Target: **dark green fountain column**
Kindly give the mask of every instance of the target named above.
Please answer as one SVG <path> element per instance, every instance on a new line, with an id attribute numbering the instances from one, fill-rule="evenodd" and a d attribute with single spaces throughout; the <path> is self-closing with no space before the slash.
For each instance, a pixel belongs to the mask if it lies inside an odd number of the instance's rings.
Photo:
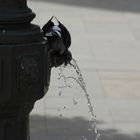
<path id="1" fill-rule="evenodd" d="M 27 1 L 25 0 L 0 0 L 0 22 L 3 23 L 11 24 L 12 23 L 21 23 L 30 22 L 35 16 L 32 12 L 27 6 Z"/>
<path id="2" fill-rule="evenodd" d="M 44 92 L 45 86 L 46 81 L 44 77 L 46 76 L 44 68 L 48 68 L 45 66 L 46 50 L 46 42 L 44 41 L 42 32 L 39 27 L 30 23 L 35 16 L 31 9 L 27 8 L 27 0 L 0 0 L 0 140 L 29 140 L 29 114 L 33 107 L 36 100 L 38 100 L 44 96 Z"/>

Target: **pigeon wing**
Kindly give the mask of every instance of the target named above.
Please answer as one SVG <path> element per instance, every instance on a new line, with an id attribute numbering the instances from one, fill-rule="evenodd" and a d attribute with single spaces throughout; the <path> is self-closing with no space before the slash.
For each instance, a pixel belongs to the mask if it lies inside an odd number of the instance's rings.
<path id="1" fill-rule="evenodd" d="M 59 22 L 59 26 L 61 30 L 62 35 L 61 33 L 65 46 L 66 44 L 67 49 L 70 47 L 71 43 L 71 36 L 69 32 L 63 24 L 59 21 L 57 22 Z"/>

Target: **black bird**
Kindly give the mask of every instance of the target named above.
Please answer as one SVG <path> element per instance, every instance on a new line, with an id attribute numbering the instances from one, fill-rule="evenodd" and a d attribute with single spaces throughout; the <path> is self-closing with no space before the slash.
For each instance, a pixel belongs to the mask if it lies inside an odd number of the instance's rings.
<path id="1" fill-rule="evenodd" d="M 51 59 L 55 59 L 55 63 L 60 63 L 60 65 L 63 61 L 64 62 L 66 66 L 71 61 L 72 57 L 72 56 L 69 50 L 67 49 L 70 47 L 71 43 L 71 37 L 69 32 L 63 24 L 58 20 L 57 19 L 57 18 L 53 16 L 43 27 L 42 29 L 44 33 L 44 35 L 47 39 L 49 49 L 51 52 L 53 56 L 52 56 L 53 58 Z M 53 64 L 56 65 L 58 64 Z"/>

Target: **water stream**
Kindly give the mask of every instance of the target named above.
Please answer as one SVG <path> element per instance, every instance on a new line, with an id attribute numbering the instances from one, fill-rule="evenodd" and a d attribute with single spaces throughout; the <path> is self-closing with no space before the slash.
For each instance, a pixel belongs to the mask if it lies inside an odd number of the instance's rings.
<path id="1" fill-rule="evenodd" d="M 76 74 L 76 76 L 70 75 L 71 76 L 66 76 L 68 75 L 64 72 L 66 67 L 66 66 L 62 65 L 61 67 L 60 65 L 59 72 L 60 70 L 59 74 L 59 78 L 57 79 L 62 80 L 62 78 L 64 82 L 64 86 L 59 87 L 60 89 L 69 88 L 75 88 L 69 84 L 68 85 L 68 80 L 72 80 L 77 81 L 75 82 L 79 85 L 83 92 L 87 102 L 88 110 L 89 108 L 90 122 L 91 125 L 90 128 L 87 130 L 90 131 L 94 136 L 92 140 L 99 140 L 100 136 L 100 134 L 97 129 L 96 122 L 96 117 L 93 112 L 93 108 L 90 98 L 89 94 L 88 94 L 86 89 L 86 85 L 85 83 L 79 67 L 78 66 L 75 60 L 73 58 L 71 62 L 71 63 L 67 65 L 67 67 L 68 67 L 74 70 Z M 73 99 L 73 104 L 76 105 L 78 104 L 77 100 L 73 98 L 72 101 Z M 83 135 L 82 139 L 84 140 L 88 140 L 85 135 L 84 137 Z M 62 89 L 59 93 L 59 95 L 60 97 L 62 93 Z M 61 117 L 63 116 L 61 115 L 60 115 Z M 64 109 L 66 108 L 65 106 Z"/>

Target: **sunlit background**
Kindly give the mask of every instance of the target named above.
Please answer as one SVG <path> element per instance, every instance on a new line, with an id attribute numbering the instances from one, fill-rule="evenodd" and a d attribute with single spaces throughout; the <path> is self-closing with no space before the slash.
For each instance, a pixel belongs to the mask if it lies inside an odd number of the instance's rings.
<path id="1" fill-rule="evenodd" d="M 89 96 L 93 105 L 94 114 L 96 115 L 97 123 L 97 127 L 101 135 L 101 140 L 139 140 L 140 138 L 140 75 L 140 0 L 77 0 L 29 0 L 28 3 L 29 7 L 36 13 L 36 17 L 33 22 L 34 23 L 40 25 L 41 27 L 53 16 L 55 16 L 67 27 L 71 34 L 72 38 L 72 44 L 70 49 L 80 68 L 86 83 Z M 41 100 L 37 102 L 31 116 L 31 140 L 94 140 L 91 131 L 89 131 L 90 125 L 90 116 L 87 105 L 86 99 L 83 93 L 78 91 L 80 89 L 72 89 L 68 88 L 63 91 L 62 95 L 60 95 L 59 86 L 62 85 L 61 81 L 57 80 L 58 76 L 58 70 L 53 69 L 51 77 L 51 86 L 46 96 Z M 76 104 L 73 104 L 75 100 Z"/>

